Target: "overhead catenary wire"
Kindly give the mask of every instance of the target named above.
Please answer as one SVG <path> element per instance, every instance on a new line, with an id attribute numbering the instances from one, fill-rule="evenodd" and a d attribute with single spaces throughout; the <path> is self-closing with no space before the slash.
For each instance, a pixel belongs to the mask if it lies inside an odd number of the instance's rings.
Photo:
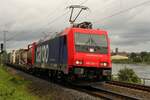
<path id="1" fill-rule="evenodd" d="M 51 25 L 65 16 L 69 11 L 65 11 L 64 13 L 57 17 L 52 20 L 45 25 L 44 24 L 43 28 L 47 26 L 50 26 Z M 7 41 L 9 41 L 13 39 L 18 35 L 16 34 L 6 40 Z M 85 4 L 85 3 L 89 0 L 85 0 L 78 5 L 81 5 Z M 52 12 L 53 13 L 55 13 L 58 7 Z M 62 1 L 59 5 L 59 8 L 62 4 Z M 42 33 L 45 32 L 44 30 Z M 41 27 L 40 29 L 42 29 Z M 52 15 L 53 14 L 51 14 L 51 15 Z"/>
<path id="2" fill-rule="evenodd" d="M 65 16 L 69 11 L 67 11 L 65 12 L 51 21 L 46 25 L 51 25 Z M 81 5 L 85 4 L 85 3 L 89 0 L 85 0 L 78 5 Z M 54 31 L 54 33 L 55 33 L 55 32 Z"/>
<path id="3" fill-rule="evenodd" d="M 55 19 L 49 22 L 45 25 L 43 27 L 45 27 L 51 23 L 51 24 L 57 20 L 59 18 L 55 18 Z M 6 40 L 7 41 L 9 41 L 15 38 L 19 33 L 16 33 L 16 34 Z M 58 7 L 60 7 L 62 5 L 62 1 L 57 8 L 56 7 L 55 11 L 51 12 L 54 13 L 55 13 Z M 61 17 L 65 14 L 64 13 L 60 16 L 57 17 Z M 42 27 L 40 28 L 41 30 L 42 28 Z M 65 11 L 65 13 L 66 13 L 66 12 Z M 43 32 L 42 31 L 42 33 L 43 33 Z"/>
<path id="4" fill-rule="evenodd" d="M 133 9 L 137 8 L 146 4 L 150 3 L 150 0 L 146 1 L 145 1 L 134 6 L 128 8 L 115 13 L 105 17 L 99 20 L 94 22 L 95 23 L 106 20 L 108 20 L 108 19 L 121 14 L 129 11 Z"/>
<path id="5" fill-rule="evenodd" d="M 126 12 L 136 8 L 140 6 L 144 5 L 150 2 L 150 1 L 147 1 L 143 2 L 132 7 L 122 10 L 111 15 L 105 17 L 99 20 L 94 22 L 95 23 L 99 22 L 100 21 L 106 20 L 107 19 L 108 20 L 110 18 L 118 15 Z M 59 20 L 68 13 L 68 11 L 64 13 L 52 20 L 53 21 L 48 22 L 47 26 L 48 25 L 51 25 L 55 22 Z M 11 40 L 16 36 L 18 35 L 13 35 L 15 36 L 11 37 L 8 39 L 6 40 L 9 41 Z M 85 0 L 81 3 L 80 4 L 80 5 L 84 4 L 89 0 Z"/>
<path id="6" fill-rule="evenodd" d="M 70 11 L 67 11 L 65 12 L 51 21 L 47 24 L 49 25 L 52 24 L 57 21 L 68 13 Z"/>
<path id="7" fill-rule="evenodd" d="M 82 5 L 88 2 L 88 0 L 85 0 L 78 5 Z"/>
<path id="8" fill-rule="evenodd" d="M 67 11 L 65 12 L 51 21 L 47 24 L 49 25 L 50 24 L 52 24 L 57 21 L 68 13 L 70 11 Z M 81 5 L 85 4 L 85 3 L 89 0 L 85 0 L 78 5 Z"/>
<path id="9" fill-rule="evenodd" d="M 47 22 L 49 23 L 43 26 L 46 27 L 48 25 L 48 26 L 53 24 L 54 23 L 59 20 L 69 12 L 70 11 L 67 11 L 65 12 L 59 16 L 49 22 Z M 18 35 L 18 33 L 16 34 L 11 37 L 7 39 L 6 40 L 6 41 L 10 41 L 14 39 L 15 37 L 21 35 L 21 34 Z M 80 5 L 84 4 L 89 0 L 85 0 L 81 3 L 80 4 Z M 58 7 L 55 9 L 56 10 L 51 13 L 55 13 Z M 58 4 L 61 5 L 62 5 L 62 3 Z M 46 32 L 44 31 L 41 33 Z M 44 36 L 45 34 L 48 35 L 48 34 L 45 33 Z M 59 7 L 60 7 L 60 6 L 59 5 Z M 42 28 L 41 27 L 41 29 L 42 29 Z M 54 33 L 55 33 L 55 32 L 54 31 Z"/>
<path id="10" fill-rule="evenodd" d="M 41 27 L 41 29 L 47 27 L 45 26 L 50 26 L 51 25 L 65 16 L 69 11 L 65 11 L 65 12 L 60 15 L 61 16 L 56 17 L 52 20 L 50 21 L 45 25 L 43 26 L 45 27 Z M 41 33 L 45 32 L 44 33 L 47 31 L 44 31 L 42 32 Z M 57 9 L 56 8 L 56 10 L 57 10 Z M 56 12 L 56 11 L 55 10 L 55 12 Z"/>
<path id="11" fill-rule="evenodd" d="M 64 0 L 62 0 L 62 1 L 51 13 L 47 16 L 49 17 L 51 15 L 55 14 L 58 10 L 59 7 L 60 9 L 63 4 Z M 66 5 L 68 1 L 69 0 L 67 0 Z"/>

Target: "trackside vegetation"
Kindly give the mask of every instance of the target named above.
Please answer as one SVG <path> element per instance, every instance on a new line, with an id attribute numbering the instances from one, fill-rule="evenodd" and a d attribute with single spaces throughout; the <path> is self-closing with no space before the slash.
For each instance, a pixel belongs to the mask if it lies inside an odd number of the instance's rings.
<path id="1" fill-rule="evenodd" d="M 39 99 L 35 96 L 29 93 L 27 89 L 27 85 L 31 82 L 25 80 L 22 78 L 18 76 L 12 75 L 7 71 L 5 67 L 1 66 L 0 67 L 0 100 L 37 100 Z"/>
<path id="2" fill-rule="evenodd" d="M 117 73 L 118 79 L 117 80 L 119 81 L 131 83 L 136 83 L 140 84 L 141 82 L 140 78 L 137 76 L 133 70 L 133 69 L 128 68 L 124 67 L 126 68 L 119 70 L 118 75 Z"/>

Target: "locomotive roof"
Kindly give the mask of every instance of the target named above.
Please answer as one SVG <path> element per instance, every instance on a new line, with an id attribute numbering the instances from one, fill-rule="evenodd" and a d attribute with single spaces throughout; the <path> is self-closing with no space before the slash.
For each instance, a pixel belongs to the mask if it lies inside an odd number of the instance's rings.
<path id="1" fill-rule="evenodd" d="M 43 44 L 44 42 L 48 42 L 48 41 L 60 36 L 63 36 L 69 34 L 71 31 L 76 32 L 80 32 L 87 33 L 88 32 L 94 34 L 100 33 L 100 32 L 104 34 L 107 34 L 107 31 L 99 29 L 88 29 L 82 28 L 78 28 L 70 27 L 72 28 L 67 28 L 63 31 L 59 33 L 58 33 L 54 36 L 50 37 L 49 39 L 43 40 L 39 40 L 37 43 L 37 45 Z"/>
<path id="2" fill-rule="evenodd" d="M 64 31 L 59 34 L 59 35 L 63 36 L 61 35 L 67 35 L 69 31 L 79 32 L 83 32 L 87 33 L 87 31 L 90 33 L 94 33 L 92 34 L 97 33 L 99 33 L 101 31 L 103 33 L 107 33 L 107 31 L 100 29 L 92 29 L 78 28 L 66 28 Z"/>

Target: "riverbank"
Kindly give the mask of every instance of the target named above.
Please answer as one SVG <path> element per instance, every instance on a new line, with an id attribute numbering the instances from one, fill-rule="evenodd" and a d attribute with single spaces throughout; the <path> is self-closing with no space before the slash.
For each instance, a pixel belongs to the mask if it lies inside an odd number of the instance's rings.
<path id="1" fill-rule="evenodd" d="M 27 81 L 20 77 L 15 75 L 12 76 L 7 70 L 5 67 L 0 66 L 0 100 L 40 100 L 35 96 L 33 95 L 28 92 L 27 87 L 30 82 L 31 81 Z"/>

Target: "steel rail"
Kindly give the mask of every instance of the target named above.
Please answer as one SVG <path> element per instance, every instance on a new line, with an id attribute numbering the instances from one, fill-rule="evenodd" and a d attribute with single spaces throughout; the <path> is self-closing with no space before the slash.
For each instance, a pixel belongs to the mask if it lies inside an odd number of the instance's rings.
<path id="1" fill-rule="evenodd" d="M 141 100 L 141 98 L 139 98 L 132 96 L 121 93 L 120 93 L 110 90 L 97 86 L 93 85 L 80 85 L 72 84 L 71 88 L 76 90 L 84 92 L 90 95 L 92 95 L 96 97 L 100 97 L 108 100 Z"/>
<path id="2" fill-rule="evenodd" d="M 113 90 L 109 90 L 99 87 L 91 86 L 91 89 L 90 90 L 95 93 L 97 94 L 95 95 L 103 95 L 103 97 L 113 100 L 139 100 L 142 98 L 139 98 L 135 97 L 120 93 L 112 91 Z"/>
<path id="3" fill-rule="evenodd" d="M 128 83 L 116 81 L 109 81 L 105 83 L 110 84 L 124 87 L 134 89 L 145 91 L 150 92 L 150 86 L 147 86 L 138 84 Z"/>

